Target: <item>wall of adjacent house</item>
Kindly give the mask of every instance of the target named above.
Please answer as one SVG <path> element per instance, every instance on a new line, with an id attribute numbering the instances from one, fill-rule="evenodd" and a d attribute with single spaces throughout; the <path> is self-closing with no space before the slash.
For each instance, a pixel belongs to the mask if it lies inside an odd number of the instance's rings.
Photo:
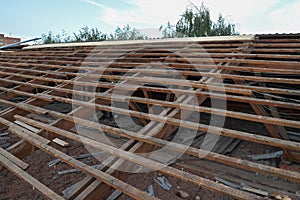
<path id="1" fill-rule="evenodd" d="M 5 37 L 4 34 L 0 34 L 0 45 L 7 45 L 12 44 L 18 42 L 22 41 L 21 40 L 20 38 L 10 37 Z"/>

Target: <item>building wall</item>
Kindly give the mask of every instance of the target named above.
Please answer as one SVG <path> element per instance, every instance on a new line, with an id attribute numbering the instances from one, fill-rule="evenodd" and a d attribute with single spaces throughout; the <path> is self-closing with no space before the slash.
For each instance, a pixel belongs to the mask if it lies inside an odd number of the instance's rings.
<path id="1" fill-rule="evenodd" d="M 12 44 L 18 42 L 22 41 L 21 40 L 20 38 L 9 37 L 5 37 L 4 34 L 0 34 L 0 45 L 7 45 Z"/>
<path id="2" fill-rule="evenodd" d="M 0 46 L 4 45 L 2 44 L 3 42 L 4 34 L 0 34 Z"/>

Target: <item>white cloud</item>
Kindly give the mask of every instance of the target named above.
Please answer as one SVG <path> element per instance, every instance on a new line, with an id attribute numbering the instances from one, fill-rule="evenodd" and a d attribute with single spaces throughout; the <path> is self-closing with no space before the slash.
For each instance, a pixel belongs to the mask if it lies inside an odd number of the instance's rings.
<path id="1" fill-rule="evenodd" d="M 246 1 L 228 0 L 224 1 L 220 0 L 204 0 L 204 5 L 210 9 L 212 18 L 215 21 L 220 13 L 230 21 L 238 24 L 239 29 L 242 34 L 253 33 L 298 32 L 300 31 L 300 23 L 296 21 L 300 16 L 298 9 L 300 6 L 300 1 L 274 0 L 265 0 L 267 1 L 255 0 Z M 134 8 L 127 9 L 111 8 L 99 3 L 95 0 L 80 0 L 98 7 L 102 10 L 101 15 L 98 19 L 107 24 L 113 27 L 129 24 L 137 28 L 151 28 L 158 29 L 160 25 L 165 24 L 169 21 L 174 25 L 180 17 L 180 16 L 189 4 L 188 0 L 136 0 L 126 0 L 126 2 L 134 5 Z M 196 5 L 201 5 L 202 0 L 190 0 Z"/>
<path id="2" fill-rule="evenodd" d="M 185 10 L 187 3 L 186 1 L 179 1 L 175 3 L 171 0 L 150 0 L 152 1 L 144 0 L 127 0 L 128 3 L 134 6 L 134 8 L 123 10 L 125 9 L 111 8 L 107 7 L 99 3 L 94 0 L 80 0 L 83 2 L 96 6 L 100 8 L 102 14 L 97 19 L 113 27 L 117 26 L 121 27 L 127 24 L 129 24 L 134 27 L 140 29 L 141 33 L 149 36 L 150 37 L 162 37 L 158 30 L 161 25 L 165 24 L 169 21 L 174 24 L 178 20 L 181 13 Z M 172 5 L 172 8 L 169 6 Z"/>
<path id="3" fill-rule="evenodd" d="M 300 32 L 300 22 L 299 24 L 300 14 L 299 10 L 300 6 L 300 1 L 297 1 L 292 3 L 284 5 L 284 6 L 273 11 L 268 14 L 268 21 L 273 25 L 274 29 L 278 32 L 292 33 L 293 32 Z"/>
<path id="4" fill-rule="evenodd" d="M 179 16 L 183 11 L 185 9 L 186 5 L 185 1 L 179 1 L 175 3 L 173 0 L 150 0 L 152 1 L 146 0 L 128 0 L 126 1 L 136 7 L 129 10 L 105 10 L 103 15 L 101 19 L 105 22 L 112 25 L 118 25 L 118 26 L 126 24 L 131 24 L 140 28 L 144 28 L 148 27 L 155 28 L 159 28 L 160 25 L 167 23 L 168 20 L 175 24 L 177 19 L 178 21 Z"/>
<path id="5" fill-rule="evenodd" d="M 241 33 L 244 34 L 253 33 L 269 33 L 296 32 L 300 32 L 300 24 L 297 20 L 300 18 L 300 14 L 299 10 L 300 6 L 300 0 L 264 0 L 266 1 L 256 0 L 243 1 L 229 0 L 224 1 L 220 0 L 206 0 L 205 5 L 210 8 L 211 14 L 215 21 L 219 13 L 220 13 L 232 22 L 237 23 Z M 194 0 L 196 2 L 200 2 L 195 0 Z"/>
<path id="6" fill-rule="evenodd" d="M 205 5 L 209 7 L 211 11 L 211 12 L 216 18 L 218 16 L 218 12 L 225 16 L 228 15 L 232 16 L 234 18 L 241 19 L 243 20 L 258 14 L 260 14 L 271 8 L 271 7 L 276 4 L 281 0 L 265 0 L 267 1 L 255 0 L 244 1 L 228 0 L 224 1 L 220 0 L 207 0 L 206 2 L 205 0 Z"/>

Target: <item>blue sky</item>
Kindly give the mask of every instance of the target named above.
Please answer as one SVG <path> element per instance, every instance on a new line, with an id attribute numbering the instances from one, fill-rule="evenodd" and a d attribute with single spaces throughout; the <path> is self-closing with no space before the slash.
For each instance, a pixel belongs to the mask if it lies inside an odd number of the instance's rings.
<path id="1" fill-rule="evenodd" d="M 144 31 L 157 31 L 160 25 L 164 24 L 168 21 L 175 24 L 181 14 L 189 3 L 187 0 L 112 0 L 108 1 L 102 0 L 1 0 L 0 25 L 0 33 L 10 34 L 13 36 L 18 36 L 25 39 L 39 36 L 43 33 L 47 33 L 50 30 L 55 33 L 59 33 L 64 29 L 68 33 L 77 32 L 82 26 L 96 27 L 104 32 L 112 32 L 118 26 L 129 24 Z M 205 0 L 204 3 L 211 11 L 213 19 L 216 19 L 220 12 L 230 21 L 238 24 L 241 34 L 296 32 L 300 32 L 300 25 L 299 21 L 300 17 L 300 0 L 249 0 L 245 1 L 241 0 Z M 191 0 L 195 5 L 200 5 L 202 1 L 198 0 Z"/>

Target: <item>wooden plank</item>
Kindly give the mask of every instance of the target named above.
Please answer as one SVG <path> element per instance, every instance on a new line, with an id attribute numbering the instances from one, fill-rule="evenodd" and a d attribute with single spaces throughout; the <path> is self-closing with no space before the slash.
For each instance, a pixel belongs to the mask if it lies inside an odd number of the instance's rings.
<path id="1" fill-rule="evenodd" d="M 44 185 L 36 179 L 31 176 L 31 175 L 24 171 L 8 159 L 1 154 L 0 157 L 0 163 L 9 170 L 17 176 L 27 182 L 35 188 L 48 199 L 50 200 L 55 199 L 59 200 L 63 200 L 64 198 L 60 196 Z"/>
<path id="2" fill-rule="evenodd" d="M 16 157 L 2 148 L 0 146 L 0 154 L 11 161 L 12 162 L 19 167 L 24 170 L 26 170 L 29 166 L 28 164 Z"/>
<path id="3" fill-rule="evenodd" d="M 70 144 L 58 138 L 56 138 L 52 140 L 53 142 L 63 147 L 68 147 Z"/>
<path id="4" fill-rule="evenodd" d="M 35 133 L 39 131 L 39 129 L 37 129 L 29 125 L 22 122 L 16 120 L 16 121 L 13 122 L 31 131 Z"/>

